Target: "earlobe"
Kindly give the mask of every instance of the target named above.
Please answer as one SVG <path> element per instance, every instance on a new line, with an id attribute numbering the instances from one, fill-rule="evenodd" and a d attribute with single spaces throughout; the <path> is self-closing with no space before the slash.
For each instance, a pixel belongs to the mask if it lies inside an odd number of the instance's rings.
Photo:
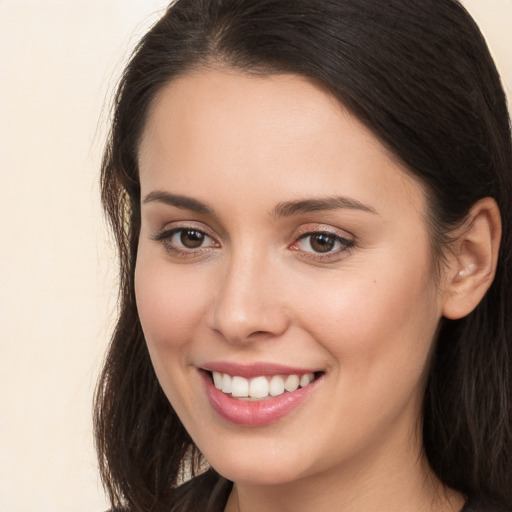
<path id="1" fill-rule="evenodd" d="M 480 302 L 489 288 L 494 278 L 497 263 L 501 234 L 501 221 L 499 208 L 494 199 L 488 197 L 480 200 L 472 207 L 456 239 L 452 244 L 445 284 L 443 308 L 442 312 L 445 317 L 451 319 L 459 319 L 469 314 Z"/>

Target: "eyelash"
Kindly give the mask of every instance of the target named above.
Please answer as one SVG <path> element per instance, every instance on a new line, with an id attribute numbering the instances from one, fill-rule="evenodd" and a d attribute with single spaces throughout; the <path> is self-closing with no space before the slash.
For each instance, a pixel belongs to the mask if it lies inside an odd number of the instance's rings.
<path id="1" fill-rule="evenodd" d="M 341 254 L 354 248 L 355 246 L 355 240 L 343 237 L 327 229 L 320 229 L 317 227 L 313 230 L 305 230 L 297 236 L 294 242 L 287 247 L 291 250 L 302 252 L 301 257 L 309 260 L 326 261 L 340 258 Z M 220 248 L 221 246 L 214 238 L 204 230 L 191 226 L 182 226 L 165 230 L 152 237 L 153 240 L 162 244 L 167 252 L 182 258 L 191 258 L 199 256 L 206 251 L 213 248 Z M 192 248 L 178 247 L 173 239 L 177 235 L 183 236 L 187 232 L 197 234 L 205 239 L 210 239 L 211 243 L 207 246 L 201 246 L 196 249 Z M 329 249 L 324 252 L 319 251 L 315 251 L 312 245 L 314 235 L 328 240 L 328 242 L 338 246 L 336 250 Z M 313 250 L 309 251 L 300 247 L 301 242 L 309 238 L 309 247 Z"/>
<path id="2" fill-rule="evenodd" d="M 316 230 L 304 232 L 297 239 L 290 247 L 291 250 L 301 251 L 299 244 L 303 241 L 309 239 L 309 247 L 314 250 L 310 251 L 302 249 L 302 257 L 306 259 L 312 259 L 318 261 L 338 260 L 342 254 L 354 248 L 355 246 L 355 240 L 346 238 L 335 233 L 329 230 L 316 228 Z M 315 251 L 312 245 L 314 236 L 327 238 L 334 246 L 338 245 L 337 249 L 333 250 L 332 248 L 324 252 L 319 251 Z"/>
<path id="3" fill-rule="evenodd" d="M 221 246 L 215 239 L 204 230 L 191 226 L 184 226 L 165 230 L 151 238 L 155 241 L 161 243 L 168 252 L 180 257 L 193 257 L 198 256 L 203 252 L 211 248 L 217 248 Z M 212 241 L 212 245 L 205 247 L 201 246 L 196 249 L 188 248 L 179 248 L 173 241 L 174 236 L 181 234 L 182 237 L 185 232 L 200 234 L 205 238 L 206 237 Z"/>

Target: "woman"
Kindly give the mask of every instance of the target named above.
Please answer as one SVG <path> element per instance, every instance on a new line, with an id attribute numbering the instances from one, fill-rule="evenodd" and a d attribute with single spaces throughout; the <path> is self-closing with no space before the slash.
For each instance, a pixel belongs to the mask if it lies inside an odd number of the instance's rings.
<path id="1" fill-rule="evenodd" d="M 510 404 L 512 150 L 506 103 L 500 80 L 481 34 L 462 6 L 454 0 L 260 0 L 178 0 L 141 41 L 119 86 L 111 137 L 103 160 L 102 199 L 117 238 L 121 257 L 121 298 L 119 318 L 96 397 L 96 435 L 102 473 L 114 510 L 189 511 L 461 511 L 512 510 Z"/>

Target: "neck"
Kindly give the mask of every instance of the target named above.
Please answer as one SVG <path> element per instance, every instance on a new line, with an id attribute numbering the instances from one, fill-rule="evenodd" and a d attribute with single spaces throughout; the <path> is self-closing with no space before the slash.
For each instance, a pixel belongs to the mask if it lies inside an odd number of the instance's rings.
<path id="1" fill-rule="evenodd" d="M 311 512 L 380 512 L 405 512 L 413 510 L 417 512 L 459 512 L 463 506 L 464 500 L 460 494 L 444 486 L 433 473 L 421 452 L 413 459 L 408 452 L 390 462 L 388 457 L 383 457 L 381 461 L 361 461 L 341 467 L 290 482 L 274 485 L 260 485 L 240 482 L 235 484 L 226 508 L 226 512 Z"/>

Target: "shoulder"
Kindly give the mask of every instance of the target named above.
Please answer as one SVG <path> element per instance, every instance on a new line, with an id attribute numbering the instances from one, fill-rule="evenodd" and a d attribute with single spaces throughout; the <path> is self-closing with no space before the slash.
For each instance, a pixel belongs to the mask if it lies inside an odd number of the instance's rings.
<path id="1" fill-rule="evenodd" d="M 222 477 L 212 469 L 204 473 L 187 481 L 176 488 L 172 493 L 169 512 L 223 512 L 233 484 L 229 481 Z M 109 509 L 104 512 L 136 512 L 131 509 Z"/>
<path id="2" fill-rule="evenodd" d="M 475 499 L 470 498 L 466 503 L 460 512 L 512 512 L 512 509 L 504 508 L 500 507 L 496 507 L 483 500 Z"/>
<path id="3" fill-rule="evenodd" d="M 173 505 L 170 512 L 222 512 L 224 508 L 232 488 L 232 483 L 221 476 L 211 468 L 204 473 L 187 481 L 175 489 L 174 493 Z"/>

